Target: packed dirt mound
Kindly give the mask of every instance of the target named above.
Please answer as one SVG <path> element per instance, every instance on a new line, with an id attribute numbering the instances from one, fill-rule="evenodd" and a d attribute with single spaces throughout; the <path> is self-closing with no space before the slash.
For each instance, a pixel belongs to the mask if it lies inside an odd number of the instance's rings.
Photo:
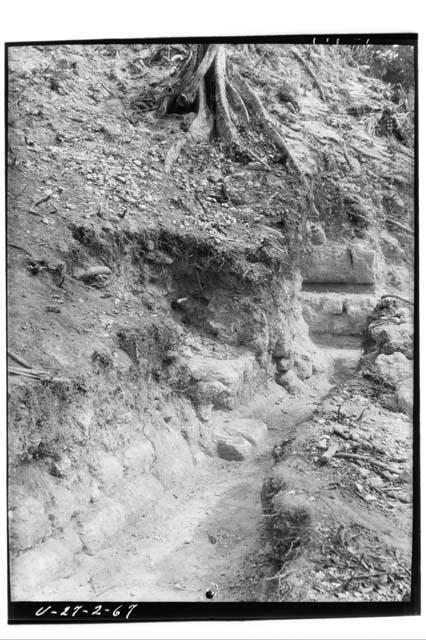
<path id="1" fill-rule="evenodd" d="M 274 450 L 276 465 L 264 483 L 262 491 L 262 504 L 267 517 L 267 528 L 274 555 L 276 571 L 271 580 L 271 591 L 280 600 L 290 601 L 373 600 L 409 600 L 411 591 L 412 457 L 412 424 L 406 416 L 386 410 L 376 397 L 376 388 L 360 377 L 332 390 L 316 410 L 312 419 L 300 426 L 292 438 L 288 438 Z"/>

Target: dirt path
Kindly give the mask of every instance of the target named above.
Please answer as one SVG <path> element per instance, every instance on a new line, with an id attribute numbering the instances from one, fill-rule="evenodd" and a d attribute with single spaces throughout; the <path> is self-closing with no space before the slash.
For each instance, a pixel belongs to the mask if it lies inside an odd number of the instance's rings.
<path id="1" fill-rule="evenodd" d="M 205 601 L 208 588 L 216 591 L 215 600 L 262 601 L 264 589 L 263 576 L 269 572 L 266 543 L 262 536 L 262 513 L 260 494 L 263 480 L 272 463 L 271 448 L 301 422 L 307 418 L 329 386 L 324 380 L 314 381 L 305 397 L 289 399 L 277 385 L 274 393 L 258 396 L 244 411 L 244 416 L 260 417 L 267 422 L 269 430 L 268 442 L 256 458 L 239 463 L 213 459 L 191 479 L 177 489 L 170 490 L 149 516 L 149 522 L 144 518 L 121 534 L 115 545 L 92 556 L 80 554 L 70 577 L 53 583 L 43 593 L 44 599 L 79 599 L 92 600 L 159 601 Z"/>

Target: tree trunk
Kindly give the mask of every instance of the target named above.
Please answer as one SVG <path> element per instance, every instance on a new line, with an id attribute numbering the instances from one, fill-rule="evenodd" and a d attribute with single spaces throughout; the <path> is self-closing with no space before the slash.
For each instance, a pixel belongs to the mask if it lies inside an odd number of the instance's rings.
<path id="1" fill-rule="evenodd" d="M 170 172 L 174 163 L 186 144 L 209 140 L 213 134 L 230 149 L 236 151 L 241 156 L 259 161 L 259 155 L 244 145 L 241 134 L 244 129 L 256 125 L 279 153 L 285 167 L 291 166 L 306 189 L 308 201 L 313 215 L 318 215 L 308 181 L 293 156 L 277 126 L 265 109 L 259 97 L 228 60 L 226 45 L 221 44 L 193 45 L 170 92 L 160 104 L 159 114 L 193 111 L 197 114 L 186 135 L 180 137 L 172 143 L 166 155 L 165 164 L 165 172 Z M 260 159 L 263 164 L 268 165 L 265 161 Z"/>

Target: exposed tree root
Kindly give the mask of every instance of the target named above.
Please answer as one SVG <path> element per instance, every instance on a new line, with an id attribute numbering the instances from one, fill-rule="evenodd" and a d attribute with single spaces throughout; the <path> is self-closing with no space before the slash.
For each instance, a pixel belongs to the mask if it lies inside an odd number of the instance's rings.
<path id="1" fill-rule="evenodd" d="M 282 162 L 286 168 L 288 164 L 292 167 L 305 188 L 311 211 L 314 216 L 318 216 L 309 183 L 275 124 L 265 109 L 259 97 L 244 78 L 232 67 L 228 60 L 225 45 L 212 44 L 193 46 L 179 76 L 160 107 L 161 114 L 186 107 L 196 109 L 197 114 L 187 134 L 178 138 L 170 147 L 165 157 L 165 171 L 169 172 L 185 146 L 190 142 L 205 141 L 209 139 L 215 126 L 217 137 L 229 147 L 267 166 L 266 162 L 244 144 L 240 132 L 245 127 L 256 125 L 279 151 Z"/>
<path id="2" fill-rule="evenodd" d="M 413 301 L 407 299 L 403 297 L 393 294 L 383 294 L 381 297 L 381 299 L 389 298 L 393 298 L 401 301 L 408 304 L 413 305 L 414 305 Z"/>
<path id="3" fill-rule="evenodd" d="M 171 145 L 166 154 L 165 161 L 165 172 L 169 173 L 174 163 L 178 158 L 182 150 L 187 143 L 207 141 L 210 137 L 214 124 L 214 118 L 207 104 L 204 83 L 200 81 L 198 92 L 198 99 L 199 103 L 197 116 L 193 121 L 186 135 L 179 138 Z"/>
<path id="4" fill-rule="evenodd" d="M 389 217 L 386 217 L 385 220 L 387 223 L 391 224 L 395 227 L 409 234 L 414 236 L 414 231 L 409 227 Z"/>
<path id="5" fill-rule="evenodd" d="M 326 100 L 323 89 L 315 73 L 311 67 L 302 57 L 297 50 L 292 48 L 291 52 L 296 59 L 298 60 L 314 81 L 315 85 L 319 92 L 321 99 L 325 102 Z"/>

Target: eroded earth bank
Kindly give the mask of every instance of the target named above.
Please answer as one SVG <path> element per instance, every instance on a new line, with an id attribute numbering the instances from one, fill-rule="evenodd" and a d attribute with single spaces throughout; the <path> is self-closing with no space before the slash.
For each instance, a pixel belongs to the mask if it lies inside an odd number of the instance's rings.
<path id="1" fill-rule="evenodd" d="M 256 159 L 234 155 L 213 141 L 187 145 L 169 173 L 163 171 L 169 145 L 185 131 L 190 111 L 159 116 L 150 108 L 156 88 L 167 80 L 182 52 L 170 45 L 18 47 L 9 51 L 9 151 L 8 166 L 9 532 L 12 598 L 19 600 L 204 600 L 207 589 L 215 592 L 215 600 L 408 600 L 411 586 L 413 355 L 413 154 L 407 141 L 378 126 L 390 107 L 382 82 L 367 75 L 342 54 L 331 50 L 282 47 L 271 56 L 230 47 L 229 55 L 275 117 L 306 179 L 272 159 L 272 150 L 260 136 Z M 265 65 L 276 65 L 265 85 Z M 314 80 L 299 56 L 315 69 Z"/>

